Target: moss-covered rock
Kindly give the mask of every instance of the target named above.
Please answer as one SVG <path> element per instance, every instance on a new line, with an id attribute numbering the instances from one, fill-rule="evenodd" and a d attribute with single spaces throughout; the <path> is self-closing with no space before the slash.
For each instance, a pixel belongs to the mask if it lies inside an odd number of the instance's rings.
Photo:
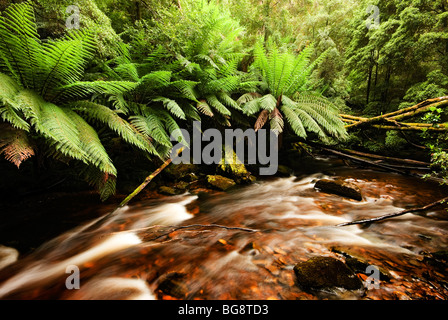
<path id="1" fill-rule="evenodd" d="M 250 177 L 251 173 L 247 169 L 245 165 L 239 160 L 236 154 L 233 150 L 229 151 L 227 150 L 223 150 L 223 154 L 224 154 L 223 158 L 217 168 L 217 173 L 224 176 L 228 177 L 232 179 L 238 183 L 251 183 Z"/>
<path id="2" fill-rule="evenodd" d="M 361 289 L 363 285 L 360 279 L 342 262 L 334 258 L 328 257 L 323 257 L 319 256 L 310 259 L 304 262 L 299 263 L 293 268 L 296 275 L 299 286 L 305 290 L 314 289 L 325 289 L 337 287 L 349 290 L 354 290 Z"/>
<path id="3" fill-rule="evenodd" d="M 161 186 L 159 189 L 159 193 L 167 195 L 177 195 L 183 192 L 174 188 L 166 186 Z"/>
<path id="4" fill-rule="evenodd" d="M 220 190 L 224 191 L 236 185 L 235 181 L 229 178 L 224 177 L 220 175 L 207 175 L 206 179 L 209 185 Z"/>
<path id="5" fill-rule="evenodd" d="M 194 164 L 184 164 L 180 163 L 182 164 L 171 164 L 164 170 L 164 174 L 170 178 L 171 179 L 176 180 L 180 180 L 187 179 L 191 178 L 191 174 L 194 174 L 196 177 L 196 173 L 198 170 L 198 166 Z"/>
<path id="6" fill-rule="evenodd" d="M 324 192 L 338 195 L 359 201 L 363 200 L 361 190 L 355 183 L 345 181 L 341 179 L 335 180 L 326 179 L 322 179 L 317 181 L 313 188 L 319 189 Z"/>
<path id="7" fill-rule="evenodd" d="M 285 177 L 289 177 L 289 176 L 293 175 L 294 171 L 290 167 L 283 165 L 278 165 L 277 176 Z"/>

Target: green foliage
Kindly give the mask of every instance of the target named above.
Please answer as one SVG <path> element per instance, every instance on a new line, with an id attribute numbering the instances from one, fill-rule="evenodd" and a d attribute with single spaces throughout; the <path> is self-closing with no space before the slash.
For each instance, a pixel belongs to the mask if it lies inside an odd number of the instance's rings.
<path id="1" fill-rule="evenodd" d="M 347 49 L 346 71 L 353 84 L 351 92 L 352 102 L 358 105 L 364 105 L 371 101 L 378 101 L 377 115 L 381 112 L 392 111 L 399 106 L 403 99 L 411 103 L 417 103 L 431 97 L 436 97 L 446 94 L 448 87 L 445 79 L 448 74 L 447 64 L 448 44 L 446 1 L 442 0 L 379 0 L 374 2 L 361 0 L 359 8 L 355 13 L 351 28 L 353 36 Z M 366 20 L 370 14 L 365 11 L 369 4 L 378 6 L 380 14 L 380 24 L 378 28 L 366 29 Z"/>
<path id="2" fill-rule="evenodd" d="M 127 82 L 85 82 L 81 81 L 87 61 L 92 58 L 94 49 L 94 39 L 90 31 L 73 31 L 58 40 L 41 41 L 37 33 L 33 7 L 28 3 L 12 5 L 1 14 L 0 21 L 0 115 L 2 120 L 16 129 L 18 138 L 14 140 L 3 139 L 3 154 L 17 166 L 35 151 L 22 152 L 22 147 L 17 147 L 17 156 L 11 156 L 11 149 L 20 145 L 34 148 L 27 142 L 30 138 L 44 141 L 44 153 L 58 159 L 74 159 L 97 171 L 102 183 L 96 183 L 97 186 L 108 186 L 107 190 L 101 190 L 103 199 L 110 195 L 109 191 L 113 191 L 112 184 L 108 183 L 109 179 L 115 179 L 117 172 L 98 136 L 96 130 L 85 120 L 92 118 L 98 119 L 115 131 L 126 141 L 147 152 L 153 151 L 150 142 L 114 111 L 100 104 L 85 100 L 91 97 L 93 93 L 104 95 L 123 93 L 130 88 Z M 82 117 L 74 111 L 83 111 L 88 117 Z"/>
<path id="3" fill-rule="evenodd" d="M 112 27 L 110 19 L 99 9 L 95 0 L 37 0 L 35 7 L 38 12 L 37 21 L 40 33 L 52 37 L 60 37 L 67 34 L 66 21 L 72 13 L 67 12 L 67 8 L 72 5 L 79 7 L 80 18 L 79 20 L 81 29 L 82 28 L 91 30 L 93 38 L 92 40 L 98 53 L 101 58 L 115 56 L 115 45 L 121 41 L 120 38 Z"/>
<path id="4" fill-rule="evenodd" d="M 307 132 L 314 132 L 321 140 L 325 140 L 330 136 L 342 140 L 346 135 L 343 123 L 339 117 L 337 107 L 324 98 L 308 93 L 309 85 L 309 77 L 314 68 L 324 59 L 325 53 L 311 63 L 310 58 L 314 49 L 310 46 L 297 55 L 282 50 L 270 41 L 268 49 L 259 41 L 254 48 L 255 61 L 253 65 L 253 72 L 259 75 L 261 81 L 260 90 L 265 95 L 243 95 L 239 100 L 245 113 L 251 115 L 259 113 L 255 128 L 260 129 L 268 119 L 267 114 L 269 114 L 270 125 L 271 129 L 283 132 L 284 118 L 296 135 L 303 138 L 307 138 Z"/>

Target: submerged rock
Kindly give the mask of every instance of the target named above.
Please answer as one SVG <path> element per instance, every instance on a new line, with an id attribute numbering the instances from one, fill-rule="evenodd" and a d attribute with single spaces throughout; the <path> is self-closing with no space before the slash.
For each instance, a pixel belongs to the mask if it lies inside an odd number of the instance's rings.
<path id="1" fill-rule="evenodd" d="M 328 257 L 323 257 L 319 256 L 310 259 L 304 262 L 299 263 L 293 268 L 296 275 L 299 286 L 306 290 L 313 289 L 325 289 L 337 287 L 349 290 L 354 290 L 361 289 L 363 285 L 360 279 L 342 262 L 334 258 Z"/>
<path id="2" fill-rule="evenodd" d="M 314 188 L 319 189 L 324 192 L 338 195 L 359 201 L 362 201 L 362 194 L 360 188 L 354 183 L 345 181 L 341 179 L 338 180 L 322 179 L 315 183 Z"/>
<path id="3" fill-rule="evenodd" d="M 159 294 L 164 294 L 172 296 L 179 299 L 187 297 L 188 292 L 188 288 L 184 282 L 186 274 L 182 273 L 174 272 L 166 275 L 162 276 L 163 280 L 161 280 L 156 290 L 157 293 L 158 291 L 159 299 L 162 298 Z"/>
<path id="4" fill-rule="evenodd" d="M 206 176 L 208 184 L 220 190 L 224 191 L 236 185 L 235 181 L 229 178 L 224 177 L 220 175 L 210 175 Z"/>
<path id="5" fill-rule="evenodd" d="M 446 271 L 448 270 L 448 250 L 440 250 L 442 251 L 433 252 L 426 256 L 423 261 L 441 270 Z"/>

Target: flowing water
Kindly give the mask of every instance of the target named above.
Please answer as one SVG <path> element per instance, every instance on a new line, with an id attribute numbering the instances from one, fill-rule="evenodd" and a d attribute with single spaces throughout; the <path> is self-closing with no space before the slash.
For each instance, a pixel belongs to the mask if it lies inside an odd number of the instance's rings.
<path id="1" fill-rule="evenodd" d="M 305 176 L 269 179 L 225 193 L 203 196 L 187 194 L 156 200 L 149 200 L 132 203 L 107 219 L 98 219 L 61 235 L 43 245 L 39 249 L 11 264 L 18 257 L 15 250 L 0 246 L 0 269 L 0 299 L 323 299 L 448 299 L 448 271 L 429 262 L 428 253 L 446 249 L 448 241 L 448 217 L 445 209 L 436 209 L 420 214 L 410 214 L 365 226 L 335 227 L 340 223 L 357 219 L 373 217 L 427 204 L 444 197 L 445 191 L 432 184 L 411 177 L 333 165 L 331 174 L 356 183 L 363 191 L 364 200 L 359 202 L 316 191 L 313 187 L 316 180 L 329 177 L 323 173 L 313 173 Z M 350 291 L 341 289 L 305 292 L 297 284 L 293 269 L 294 265 L 316 256 L 328 256 L 344 261 L 349 255 L 368 265 L 374 265 L 382 271 L 379 289 Z M 80 289 L 68 290 L 66 286 L 69 265 L 80 269 Z M 360 271 L 359 278 L 366 278 Z"/>

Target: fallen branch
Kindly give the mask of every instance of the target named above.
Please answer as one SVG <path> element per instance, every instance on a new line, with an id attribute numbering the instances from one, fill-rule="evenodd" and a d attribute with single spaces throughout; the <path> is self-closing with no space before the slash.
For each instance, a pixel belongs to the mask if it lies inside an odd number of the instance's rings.
<path id="1" fill-rule="evenodd" d="M 430 126 L 432 127 L 416 126 L 400 126 L 380 125 L 372 125 L 373 128 L 381 129 L 386 130 L 407 131 L 436 131 L 440 132 L 443 131 L 448 131 L 448 127 L 444 126 L 438 127 Z"/>
<path id="2" fill-rule="evenodd" d="M 341 118 L 345 119 L 354 120 L 358 120 L 357 122 L 346 125 L 346 129 L 350 129 L 369 124 L 372 125 L 382 121 L 396 121 L 411 117 L 421 113 L 426 112 L 433 107 L 440 107 L 448 105 L 448 96 L 431 99 L 426 100 L 416 105 L 389 113 L 388 113 L 370 118 L 365 118 L 346 115 L 341 115 Z M 352 122 L 351 120 L 346 122 Z"/>
<path id="3" fill-rule="evenodd" d="M 148 176 L 146 178 L 141 185 L 140 185 L 130 194 L 111 212 L 104 216 L 87 229 L 85 230 L 88 231 L 94 229 L 106 220 L 117 213 L 119 209 L 123 208 L 125 206 L 149 184 L 153 179 L 171 163 L 173 159 L 170 158 L 164 162 L 160 167 Z M 184 150 L 184 146 L 177 151 L 177 156 Z"/>
<path id="4" fill-rule="evenodd" d="M 336 225 L 336 227 L 340 227 L 344 226 L 360 224 L 371 223 L 380 221 L 391 218 L 400 216 L 408 213 L 412 213 L 425 211 L 443 203 L 447 201 L 448 201 L 448 197 L 445 197 L 445 198 L 429 204 L 423 207 L 409 209 L 396 213 L 387 214 L 382 216 L 377 217 L 368 219 L 365 219 L 348 222 L 343 223 Z"/>
<path id="5" fill-rule="evenodd" d="M 171 163 L 173 159 L 171 158 L 167 160 L 166 160 L 161 166 L 147 177 L 146 178 L 141 185 L 140 185 L 130 194 L 123 200 L 115 210 L 119 209 L 127 205 L 129 201 L 142 191 L 153 179 Z M 178 155 L 182 152 L 184 148 L 183 147 L 178 150 L 177 156 Z"/>
<path id="6" fill-rule="evenodd" d="M 347 149 L 343 149 L 343 151 L 347 153 L 361 156 L 369 158 L 382 160 L 394 162 L 399 163 L 407 164 L 426 167 L 430 166 L 430 163 L 415 160 L 398 158 L 391 157 L 372 154 L 353 150 Z"/>
<path id="7" fill-rule="evenodd" d="M 320 146 L 322 150 L 326 151 L 333 154 L 347 158 L 351 160 L 357 161 L 363 163 L 370 164 L 368 165 L 384 169 L 388 171 L 399 173 L 405 175 L 413 175 L 409 173 L 395 168 L 394 168 L 390 166 L 371 161 L 367 160 L 361 158 L 346 154 L 342 152 Z"/>

